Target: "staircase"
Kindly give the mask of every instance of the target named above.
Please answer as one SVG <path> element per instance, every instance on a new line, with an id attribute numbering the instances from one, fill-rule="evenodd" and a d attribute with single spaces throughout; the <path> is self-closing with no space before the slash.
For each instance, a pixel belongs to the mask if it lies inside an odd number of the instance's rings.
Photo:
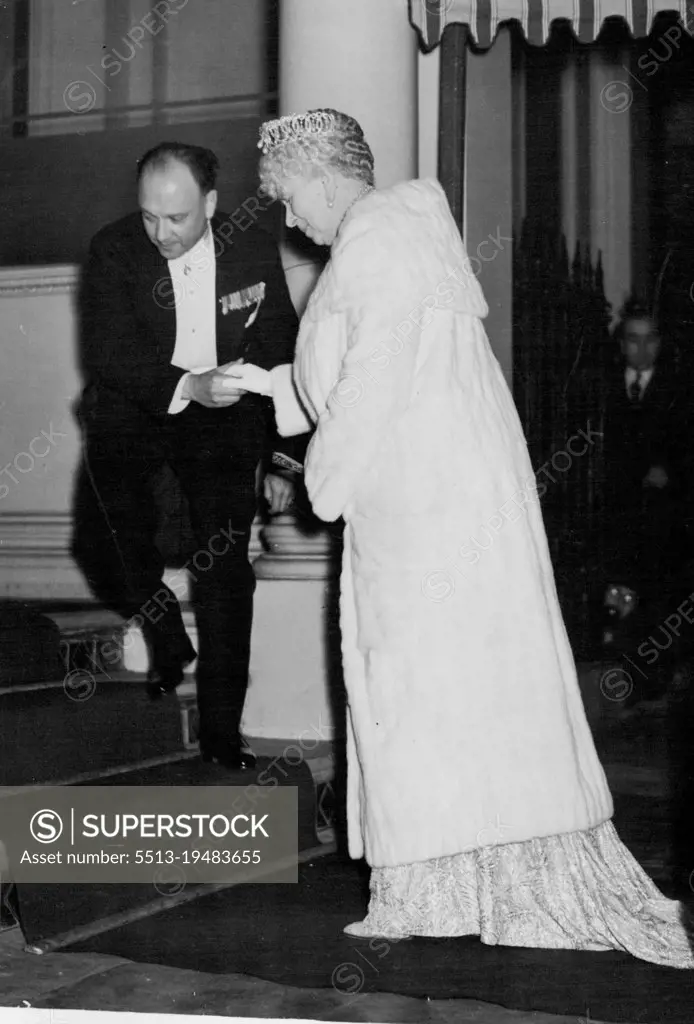
<path id="1" fill-rule="evenodd" d="M 194 677 L 189 671 L 175 694 L 154 702 L 145 695 L 145 672 L 132 670 L 133 662 L 142 668 L 142 655 L 126 629 L 126 624 L 116 615 L 94 604 L 76 602 L 32 603 L 32 607 L 56 623 L 60 634 L 60 673 L 57 678 L 17 682 L 7 678 L 0 681 L 0 787 L 12 787 L 83 783 L 198 757 L 197 713 Z M 334 842 L 333 756 L 330 742 L 319 743 L 304 751 L 296 742 L 248 740 L 255 755 L 293 766 L 305 759 L 315 785 L 316 831 L 321 842 Z M 191 610 L 186 608 L 183 616 L 194 643 L 196 639 Z"/>
<path id="2" fill-rule="evenodd" d="M 0 682 L 0 786 L 17 786 L 76 783 L 179 758 L 186 752 L 182 740 L 180 709 L 176 700 L 154 704 L 146 698 L 143 675 L 125 671 L 122 662 L 123 624 L 118 617 L 96 606 L 56 607 L 41 605 L 38 609 L 59 627 L 62 676 L 18 682 L 10 677 Z"/>
<path id="3" fill-rule="evenodd" d="M 128 666 L 143 660 L 122 619 L 93 603 L 42 603 L 31 605 L 57 625 L 60 637 L 60 671 L 55 678 L 35 679 L 5 677 L 0 680 L 0 785 L 6 792 L 57 785 L 102 784 L 139 785 L 154 772 L 161 784 L 174 784 L 181 773 L 194 785 L 199 776 L 197 765 L 197 712 L 194 676 L 190 673 L 174 695 L 152 702 L 145 692 L 146 672 L 129 670 Z M 314 838 L 327 852 L 335 843 L 336 802 L 333 787 L 333 760 L 331 744 L 326 742 L 302 751 L 297 743 L 255 741 L 250 736 L 249 745 L 260 761 L 259 770 L 278 773 L 290 786 L 297 777 L 313 781 L 313 800 L 301 785 L 301 800 L 310 818 L 313 802 Z M 16 887 L 3 882 L 3 847 L 0 839 L 0 931 L 17 926 Z M 190 609 L 183 616 L 195 642 Z M 310 770 L 300 775 L 301 759 Z"/>

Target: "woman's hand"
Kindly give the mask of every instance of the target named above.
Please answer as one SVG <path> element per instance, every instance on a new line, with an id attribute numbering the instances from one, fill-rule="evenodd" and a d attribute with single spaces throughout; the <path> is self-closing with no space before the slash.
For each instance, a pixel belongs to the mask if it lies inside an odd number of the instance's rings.
<path id="1" fill-rule="evenodd" d="M 252 364 L 238 363 L 225 369 L 225 376 L 229 379 L 224 387 L 243 390 L 271 397 L 273 393 L 273 380 L 270 372 Z"/>

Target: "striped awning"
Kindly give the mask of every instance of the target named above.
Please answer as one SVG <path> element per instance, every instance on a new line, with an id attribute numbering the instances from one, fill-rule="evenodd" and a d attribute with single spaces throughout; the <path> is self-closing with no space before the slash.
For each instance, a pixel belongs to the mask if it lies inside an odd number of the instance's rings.
<path id="1" fill-rule="evenodd" d="M 626 21 L 634 37 L 648 36 L 656 15 L 665 11 L 678 13 L 681 22 L 691 32 L 694 27 L 694 0 L 410 0 L 410 14 L 412 23 L 419 32 L 425 49 L 430 50 L 439 44 L 446 25 L 452 23 L 466 23 L 475 42 L 482 48 L 490 47 L 501 24 L 512 19 L 519 22 L 531 44 L 542 45 L 548 40 L 551 22 L 563 18 L 572 24 L 574 33 L 581 42 L 591 43 L 599 34 L 603 21 L 611 17 L 620 17 Z"/>

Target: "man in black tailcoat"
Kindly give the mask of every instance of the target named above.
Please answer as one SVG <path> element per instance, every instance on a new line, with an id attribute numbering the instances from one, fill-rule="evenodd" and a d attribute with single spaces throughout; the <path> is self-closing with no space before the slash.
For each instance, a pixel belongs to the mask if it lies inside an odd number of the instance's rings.
<path id="1" fill-rule="evenodd" d="M 86 385 L 79 408 L 89 500 L 77 502 L 73 551 L 95 594 L 125 617 L 140 622 L 151 658 L 147 689 L 152 697 L 174 690 L 196 653 L 186 635 L 178 599 L 162 581 L 163 559 L 154 542 L 159 520 L 152 490 L 163 465 L 171 466 L 186 497 L 197 550 L 190 566 L 198 640 L 197 684 L 201 756 L 233 768 L 251 767 L 253 759 L 243 748 L 239 728 L 247 686 L 255 577 L 248 556 L 250 533 L 256 510 L 256 475 L 261 461 L 274 471 L 265 475 L 265 494 L 272 512 L 282 512 L 292 500 L 298 444 L 277 439 L 270 401 L 226 386 L 225 367 L 241 358 L 269 369 L 292 361 L 298 325 L 275 242 L 254 224 L 235 231 L 238 219 L 216 214 L 216 157 L 209 149 L 167 142 L 144 154 L 138 165 L 139 210 L 98 232 L 91 245 L 82 285 L 82 359 Z"/>

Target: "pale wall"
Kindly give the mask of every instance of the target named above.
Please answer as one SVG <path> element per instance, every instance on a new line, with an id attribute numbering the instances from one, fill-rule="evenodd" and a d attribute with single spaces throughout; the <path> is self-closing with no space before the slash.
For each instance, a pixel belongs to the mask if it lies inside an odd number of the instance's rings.
<path id="1" fill-rule="evenodd" d="M 81 390 L 76 360 L 74 292 L 77 274 L 72 266 L 0 269 L 0 343 L 2 350 L 2 375 L 0 383 L 0 471 L 0 515 L 12 512 L 70 512 L 73 477 L 79 451 L 79 431 L 70 408 Z"/>

